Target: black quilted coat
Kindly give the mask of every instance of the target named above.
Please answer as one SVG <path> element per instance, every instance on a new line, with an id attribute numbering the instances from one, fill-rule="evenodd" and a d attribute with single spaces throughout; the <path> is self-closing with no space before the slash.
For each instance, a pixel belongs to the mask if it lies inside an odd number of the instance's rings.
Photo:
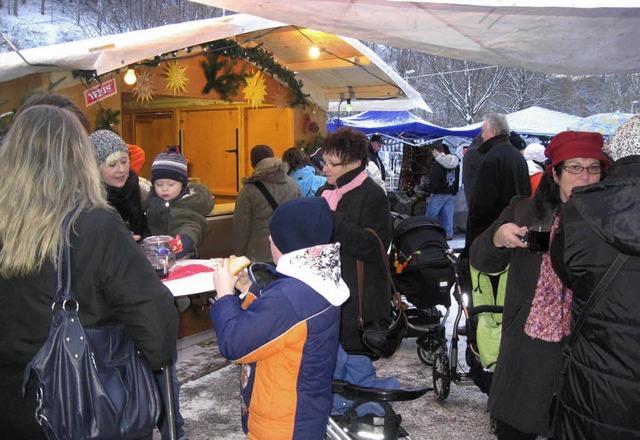
<path id="1" fill-rule="evenodd" d="M 562 222 L 552 246 L 552 256 L 554 267 L 564 282 L 574 290 L 572 324 L 582 311 L 592 290 L 620 252 L 630 255 L 586 320 L 574 347 L 574 355 L 566 374 L 565 384 L 561 393 L 561 410 L 555 438 L 564 439 L 640 439 L 640 170 L 640 156 L 631 156 L 617 161 L 610 176 L 603 182 L 574 190 L 571 200 L 565 205 Z"/>

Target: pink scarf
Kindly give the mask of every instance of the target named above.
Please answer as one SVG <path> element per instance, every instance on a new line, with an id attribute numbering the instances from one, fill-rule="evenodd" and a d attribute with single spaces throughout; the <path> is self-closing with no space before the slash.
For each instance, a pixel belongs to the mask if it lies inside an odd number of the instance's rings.
<path id="1" fill-rule="evenodd" d="M 558 342 L 571 333 L 571 309 L 573 293 L 571 289 L 565 288 L 552 267 L 549 252 L 545 252 L 542 257 L 540 272 L 530 312 L 525 325 L 525 333 L 532 338 L 550 342 Z M 551 236 L 550 241 L 552 241 L 559 222 L 557 215 L 551 228 Z"/>
<path id="2" fill-rule="evenodd" d="M 361 185 L 368 176 L 366 169 L 365 169 L 352 180 L 348 183 L 344 185 L 333 190 L 324 190 L 321 196 L 326 199 L 332 211 L 335 211 L 339 202 L 344 194 L 357 187 Z"/>

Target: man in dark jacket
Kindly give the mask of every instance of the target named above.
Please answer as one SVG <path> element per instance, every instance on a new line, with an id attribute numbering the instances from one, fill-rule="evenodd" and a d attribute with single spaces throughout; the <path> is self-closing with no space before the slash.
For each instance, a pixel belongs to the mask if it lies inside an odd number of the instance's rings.
<path id="1" fill-rule="evenodd" d="M 455 203 L 455 196 L 458 192 L 459 178 L 459 158 L 453 154 L 445 153 L 445 148 L 441 141 L 431 146 L 433 159 L 429 176 L 429 181 L 427 187 L 427 192 L 431 194 L 427 205 L 426 216 L 436 218 L 445 230 L 447 240 L 453 240 L 453 219 Z"/>
<path id="2" fill-rule="evenodd" d="M 472 242 L 497 219 L 502 211 L 509 203 L 512 197 L 519 195 L 531 196 L 531 188 L 526 161 L 523 156 L 509 141 L 509 126 L 504 114 L 490 113 L 485 116 L 481 134 L 484 141 L 477 151 L 484 155 L 478 171 L 474 190 L 470 201 L 465 248 L 465 254 L 468 255 L 468 249 Z"/>
<path id="3" fill-rule="evenodd" d="M 371 137 L 370 142 L 368 149 L 368 156 L 369 160 L 375 164 L 379 168 L 381 175 L 382 180 L 385 181 L 386 175 L 386 171 L 383 162 L 379 156 L 379 152 L 382 146 L 382 136 L 376 134 Z"/>
<path id="4" fill-rule="evenodd" d="M 551 255 L 553 265 L 564 285 L 573 290 L 572 323 L 580 316 L 593 290 L 619 253 L 630 256 L 608 286 L 589 314 L 573 347 L 573 356 L 565 374 L 564 385 L 560 395 L 560 408 L 555 438 L 564 439 L 575 438 L 603 439 L 640 438 L 640 335 L 640 304 L 637 286 L 640 269 L 640 242 L 637 226 L 640 222 L 640 115 L 636 115 L 616 131 L 610 145 L 610 156 L 615 161 L 607 178 L 603 182 L 575 189 L 562 211 L 561 221 L 552 244 Z"/>

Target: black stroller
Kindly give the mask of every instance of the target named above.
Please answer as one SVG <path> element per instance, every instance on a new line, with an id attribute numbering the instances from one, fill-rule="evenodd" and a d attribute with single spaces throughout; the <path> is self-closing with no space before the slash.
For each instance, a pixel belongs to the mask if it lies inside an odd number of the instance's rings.
<path id="1" fill-rule="evenodd" d="M 433 354 L 442 344 L 446 344 L 444 323 L 448 315 L 451 302 L 450 292 L 455 280 L 451 265 L 445 255 L 445 251 L 449 250 L 444 230 L 436 219 L 424 216 L 416 216 L 400 220 L 394 230 L 390 255 L 390 264 L 396 286 L 412 306 L 405 311 L 409 324 L 407 337 L 417 337 L 417 353 L 423 363 L 431 366 Z M 445 316 L 436 306 L 444 306 L 446 310 Z"/>
<path id="2" fill-rule="evenodd" d="M 476 316 L 482 313 L 502 313 L 502 307 L 487 305 L 471 307 L 471 296 L 462 292 L 471 290 L 464 285 L 456 256 L 447 244 L 445 232 L 436 219 L 423 216 L 417 216 L 404 219 L 395 224 L 389 263 L 395 268 L 394 280 L 399 290 L 413 306 L 406 311 L 409 324 L 408 337 L 416 337 L 417 350 L 420 361 L 433 367 L 433 387 L 437 398 L 442 401 L 448 397 L 452 381 L 462 384 L 476 384 L 483 392 L 488 393 L 492 373 L 482 366 L 475 336 Z M 452 293 L 458 305 L 458 312 L 454 321 L 450 349 L 446 337 L 445 324 L 449 315 Z M 458 371 L 458 342 L 460 334 L 465 334 L 467 338 L 466 363 L 469 367 L 468 371 Z M 462 313 L 466 319 L 466 326 L 459 329 Z M 444 316 L 436 306 L 443 306 L 446 310 Z"/>

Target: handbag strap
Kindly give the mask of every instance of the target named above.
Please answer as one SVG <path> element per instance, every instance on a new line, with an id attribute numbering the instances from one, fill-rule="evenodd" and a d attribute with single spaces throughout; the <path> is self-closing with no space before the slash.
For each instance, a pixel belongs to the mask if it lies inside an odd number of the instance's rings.
<path id="1" fill-rule="evenodd" d="M 392 299 L 396 308 L 402 312 L 401 303 L 401 299 L 391 275 L 388 257 L 381 239 L 375 230 L 371 228 L 365 228 L 365 230 L 372 234 L 377 239 L 384 264 L 386 269 L 386 273 L 393 290 Z M 363 301 L 364 279 L 364 262 L 358 258 L 356 265 L 357 267 L 357 282 L 358 286 L 359 312 L 358 321 L 361 328 L 362 329 L 364 325 L 363 314 Z"/>
<path id="2" fill-rule="evenodd" d="M 271 194 L 262 182 L 258 181 L 254 181 L 256 182 L 249 182 L 254 185 L 255 185 L 265 198 L 274 211 L 278 206 L 278 204 Z"/>
<path id="3" fill-rule="evenodd" d="M 629 255 L 619 253 L 614 261 L 602 278 L 593 290 L 588 299 L 583 310 L 577 319 L 566 346 L 563 348 L 563 359 L 560 373 L 563 377 L 570 360 L 573 355 L 573 347 L 578 339 L 579 333 L 589 314 L 605 292 L 610 283 L 629 257 Z"/>
<path id="4" fill-rule="evenodd" d="M 75 211 L 68 212 L 63 220 L 62 229 L 62 240 L 59 246 L 58 253 L 58 258 L 56 272 L 56 293 L 54 305 L 58 303 L 63 303 L 66 301 L 75 301 L 77 306 L 77 301 L 74 293 L 71 289 L 71 267 L 70 244 L 64 242 L 65 235 L 69 224 Z M 63 269 L 66 273 L 66 276 L 63 281 Z"/>

